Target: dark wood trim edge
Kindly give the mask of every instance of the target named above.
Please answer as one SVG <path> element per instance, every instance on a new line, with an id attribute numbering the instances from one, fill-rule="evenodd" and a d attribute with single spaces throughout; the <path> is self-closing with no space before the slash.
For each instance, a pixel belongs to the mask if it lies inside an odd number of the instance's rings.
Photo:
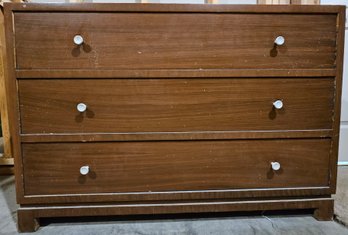
<path id="1" fill-rule="evenodd" d="M 192 213 L 219 212 L 248 211 L 279 210 L 304 209 L 316 209 L 315 214 L 316 218 L 324 220 L 330 219 L 330 209 L 333 205 L 333 198 L 321 198 L 319 199 L 305 199 L 283 200 L 257 200 L 238 202 L 218 201 L 214 202 L 180 203 L 163 203 L 112 205 L 70 206 L 40 207 L 33 207 L 19 208 L 18 211 L 19 231 L 24 232 L 30 232 L 34 231 L 38 228 L 37 223 L 39 218 L 50 217 L 62 217 L 85 216 L 89 216 L 93 214 L 93 216 L 127 215 L 165 214 Z"/>

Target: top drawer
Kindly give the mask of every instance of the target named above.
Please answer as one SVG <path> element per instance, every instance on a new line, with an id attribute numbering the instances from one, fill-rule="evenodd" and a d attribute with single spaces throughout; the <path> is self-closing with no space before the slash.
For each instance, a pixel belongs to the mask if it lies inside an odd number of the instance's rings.
<path id="1" fill-rule="evenodd" d="M 335 67 L 336 36 L 336 14 L 272 14 L 258 13 L 254 14 L 228 13 L 100 13 L 26 13 L 16 12 L 14 16 L 16 59 L 16 68 L 21 69 L 239 69 L 253 68 L 272 69 L 306 69 L 329 68 Z M 279 34 L 285 38 L 285 45 L 275 46 L 274 41 Z M 76 34 L 83 37 L 84 43 L 80 46 L 75 45 L 73 39 Z"/>

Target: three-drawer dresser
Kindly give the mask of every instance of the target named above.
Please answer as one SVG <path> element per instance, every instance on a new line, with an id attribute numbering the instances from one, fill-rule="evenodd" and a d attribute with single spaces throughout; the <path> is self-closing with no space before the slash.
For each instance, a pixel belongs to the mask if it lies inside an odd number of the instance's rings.
<path id="1" fill-rule="evenodd" d="M 40 218 L 55 217 L 167 214 L 243 211 L 311 209 L 318 220 L 330 220 L 333 213 L 333 200 L 330 195 L 335 193 L 340 115 L 345 11 L 344 6 L 304 6 L 152 4 L 62 4 L 6 3 L 5 10 L 7 67 L 5 73 L 15 167 L 19 231 L 36 231 Z"/>

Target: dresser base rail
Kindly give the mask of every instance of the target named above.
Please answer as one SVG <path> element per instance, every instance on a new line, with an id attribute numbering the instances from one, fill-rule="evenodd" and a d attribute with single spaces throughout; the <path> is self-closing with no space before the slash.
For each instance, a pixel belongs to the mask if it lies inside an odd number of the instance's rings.
<path id="1" fill-rule="evenodd" d="M 318 199 L 308 199 L 266 200 L 239 201 L 229 202 L 202 202 L 180 203 L 161 203 L 112 205 L 58 206 L 24 207 L 18 209 L 18 228 L 20 232 L 34 232 L 40 227 L 39 218 L 56 217 L 96 216 L 129 215 L 163 214 L 195 213 L 218 212 L 249 211 L 280 210 L 307 209 L 314 209 L 314 212 L 313 216 L 318 220 L 332 220 L 333 216 L 333 198 L 322 198 Z"/>

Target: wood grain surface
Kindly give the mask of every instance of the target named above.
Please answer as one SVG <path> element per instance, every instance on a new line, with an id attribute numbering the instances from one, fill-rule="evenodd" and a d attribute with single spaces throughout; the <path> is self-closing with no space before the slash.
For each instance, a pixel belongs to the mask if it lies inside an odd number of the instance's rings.
<path id="1" fill-rule="evenodd" d="M 322 77 L 336 77 L 336 71 L 335 67 L 330 69 L 247 69 L 243 70 L 239 69 L 177 69 L 164 69 L 138 70 L 127 69 L 129 70 L 119 69 L 118 70 L 112 69 L 97 69 L 99 70 L 91 69 L 38 69 L 40 70 L 24 69 L 16 70 L 16 77 L 20 79 L 33 78 L 35 79 L 40 78 L 50 79 L 55 78 L 69 79 L 74 78 L 147 78 L 221 78 L 219 77 L 227 78 L 238 78 L 242 77 L 259 78 L 271 78 L 269 77 L 278 78 L 282 77 L 303 78 L 312 78 L 314 79 Z"/>
<path id="2" fill-rule="evenodd" d="M 21 231 L 36 230 L 40 217 L 203 212 L 220 211 L 290 209 L 312 208 L 317 219 L 331 219 L 333 204 L 330 194 L 335 193 L 338 148 L 340 105 L 342 82 L 345 6 L 265 6 L 189 4 L 19 4 L 5 3 L 5 16 L 7 65 L 4 70 L 8 102 L 11 138 L 15 161 L 17 201 L 20 205 L 18 223 Z M 75 108 L 80 101 L 88 105 L 87 113 L 79 114 Z M 83 35 L 85 44 L 81 46 L 74 45 L 73 38 L 76 34 Z M 274 110 L 271 103 L 280 98 L 284 103 L 283 110 Z M 91 172 L 84 177 L 78 171 L 82 165 L 90 165 Z M 279 35 L 286 37 L 284 46 L 274 46 L 274 40 Z M 273 161 L 281 162 L 281 170 L 274 172 L 269 164 Z"/>
<path id="3" fill-rule="evenodd" d="M 23 144 L 25 195 L 37 195 L 87 193 L 123 192 L 141 192 L 220 189 L 294 187 L 326 186 L 329 182 L 329 152 L 331 141 L 327 139 L 320 140 L 291 140 L 215 141 L 179 141 L 145 142 L 93 143 L 77 143 Z M 85 177 L 79 173 L 81 166 L 90 166 L 90 172 Z M 273 171 L 270 163 L 274 161 L 280 162 L 282 168 L 278 171 Z"/>
<path id="4" fill-rule="evenodd" d="M 283 79 L 107 79 L 33 80 L 19 80 L 19 90 L 22 133 L 39 133 L 128 132 L 174 132 L 207 131 L 269 130 L 332 129 L 332 120 L 334 89 L 334 80 L 330 78 L 314 79 L 297 79 L 285 78 Z M 87 110 L 84 114 L 77 111 L 76 105 L 81 102 L 87 104 Z M 273 102 L 279 99 L 285 104 L 282 110 L 273 109 Z"/>
<path id="5" fill-rule="evenodd" d="M 12 2 L 4 2 L 4 7 L 10 12 L 81 12 L 127 12 L 125 13 L 134 12 L 152 12 L 175 13 L 179 12 L 190 13 L 273 13 L 278 14 L 283 13 L 290 14 L 294 14 L 298 13 L 303 14 L 336 14 L 341 11 L 345 11 L 345 6 L 331 5 L 313 5 L 309 6 L 301 5 L 272 5 L 234 4 L 215 4 L 217 5 L 209 4 L 154 4 L 114 3 L 98 3 L 84 2 L 84 4 L 76 4 L 62 3 L 58 4 L 44 3 L 29 3 L 20 4 Z"/>
<path id="6" fill-rule="evenodd" d="M 100 69 L 225 69 L 270 68 L 274 69 L 285 68 L 289 69 L 302 68 L 335 68 L 336 34 L 336 15 L 313 14 L 309 15 L 297 14 L 222 14 L 146 13 L 19 13 L 14 13 L 15 40 L 17 69 L 85 69 L 89 68 Z M 284 36 L 286 41 L 284 46 L 274 47 L 274 39 L 280 35 Z M 81 46 L 77 46 L 72 42 L 75 35 L 82 35 L 85 43 Z"/>

